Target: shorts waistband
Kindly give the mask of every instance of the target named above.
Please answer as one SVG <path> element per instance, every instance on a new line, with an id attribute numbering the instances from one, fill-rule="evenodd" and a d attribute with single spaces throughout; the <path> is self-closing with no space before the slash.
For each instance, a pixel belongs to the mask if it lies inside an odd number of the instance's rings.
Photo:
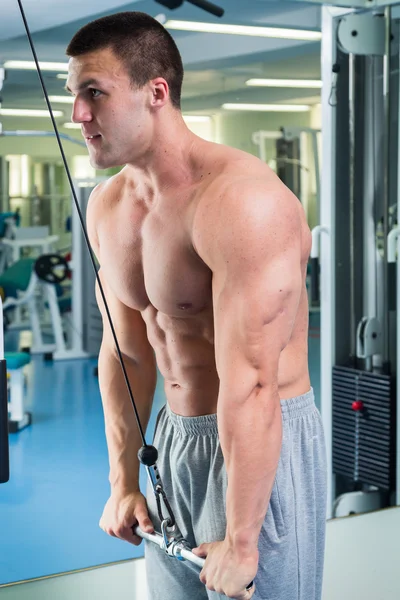
<path id="1" fill-rule="evenodd" d="M 218 435 L 217 414 L 212 414 L 193 417 L 187 417 L 178 415 L 171 410 L 167 403 L 164 410 L 169 423 L 182 435 Z M 312 387 L 308 392 L 300 396 L 280 401 L 283 421 L 301 417 L 311 413 L 315 408 L 314 392 Z"/>

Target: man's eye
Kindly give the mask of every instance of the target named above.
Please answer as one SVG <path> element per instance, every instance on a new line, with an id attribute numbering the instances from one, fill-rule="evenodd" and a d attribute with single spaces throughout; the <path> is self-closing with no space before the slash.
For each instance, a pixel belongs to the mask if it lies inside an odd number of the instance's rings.
<path id="1" fill-rule="evenodd" d="M 90 91 L 91 96 L 94 98 L 98 97 L 101 93 L 99 90 L 91 88 Z"/>

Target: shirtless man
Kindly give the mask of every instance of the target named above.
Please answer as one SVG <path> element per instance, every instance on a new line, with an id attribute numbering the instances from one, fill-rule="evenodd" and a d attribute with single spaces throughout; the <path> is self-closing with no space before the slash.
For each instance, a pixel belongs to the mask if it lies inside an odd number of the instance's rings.
<path id="1" fill-rule="evenodd" d="M 310 233 L 301 204 L 264 163 L 246 153 L 202 140 L 187 129 L 180 110 L 180 95 L 183 71 L 180 55 L 169 33 L 155 19 L 141 13 L 120 13 L 89 23 L 76 34 L 66 50 L 70 60 L 67 87 L 74 96 L 73 121 L 81 124 L 93 167 L 101 169 L 124 164 L 122 171 L 93 190 L 86 215 L 90 239 L 101 267 L 99 272 L 143 425 L 147 426 L 156 382 L 156 364 L 164 378 L 167 404 L 160 413 L 154 443 L 159 452 L 158 468 L 182 534 L 206 563 L 200 575 L 190 564 L 172 560 L 155 545 L 146 543 L 149 600 L 203 600 L 227 597 L 243 600 L 319 600 L 321 595 L 326 505 L 326 468 L 322 427 L 310 384 L 307 355 L 308 309 L 305 279 L 310 247 Z M 141 442 L 101 298 L 97 297 L 104 319 L 104 333 L 99 360 L 99 373 L 109 454 L 111 494 L 99 524 L 109 534 L 137 545 L 141 541 L 131 530 L 136 524 L 150 532 L 160 527 L 152 493 L 146 501 L 139 490 L 137 453 Z M 244 590 L 252 579 L 256 583 L 250 591 Z"/>

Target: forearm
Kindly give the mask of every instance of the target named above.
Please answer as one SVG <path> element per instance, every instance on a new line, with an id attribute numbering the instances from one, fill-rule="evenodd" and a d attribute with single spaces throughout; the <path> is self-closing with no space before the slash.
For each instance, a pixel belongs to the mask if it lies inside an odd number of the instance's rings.
<path id="1" fill-rule="evenodd" d="M 274 392 L 266 391 L 262 388 L 246 400 L 234 402 L 220 398 L 218 404 L 218 420 L 221 445 L 227 470 L 228 482 L 226 501 L 227 526 L 226 537 L 234 547 L 246 553 L 257 549 L 258 538 L 268 507 L 279 461 L 282 438 L 282 421 L 279 399 Z"/>
<path id="2" fill-rule="evenodd" d="M 103 405 L 110 468 L 109 479 L 112 490 L 139 489 L 139 464 L 137 453 L 142 443 L 132 404 L 118 358 L 115 353 L 103 344 L 99 356 L 99 382 Z M 149 420 L 156 383 L 156 367 L 154 357 L 149 355 L 146 361 L 138 363 L 128 358 L 124 357 L 125 366 L 144 432 Z"/>

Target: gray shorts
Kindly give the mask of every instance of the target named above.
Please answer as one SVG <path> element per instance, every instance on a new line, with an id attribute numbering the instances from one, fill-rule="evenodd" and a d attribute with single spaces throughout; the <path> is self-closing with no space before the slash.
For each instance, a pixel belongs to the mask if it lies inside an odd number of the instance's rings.
<path id="1" fill-rule="evenodd" d="M 311 389 L 307 394 L 281 402 L 283 425 L 283 439 L 279 464 L 269 506 L 259 539 L 259 569 L 255 580 L 256 588 L 253 600 L 321 600 L 325 539 L 327 469 L 324 437 L 321 418 L 314 402 L 314 395 Z M 224 539 L 226 526 L 225 503 L 227 477 L 218 436 L 216 415 L 193 417 L 183 417 L 173 414 L 167 405 L 160 412 L 154 443 L 159 452 L 158 466 L 167 496 L 172 506 L 179 528 L 191 547 Z M 145 553 L 149 593 L 148 600 L 218 600 L 226 597 L 207 590 L 199 579 L 199 569 L 189 563 L 170 558 L 152 543 L 146 542 Z M 153 493 L 149 488 L 147 496 L 150 516 L 156 529 L 161 531 Z M 256 476 L 257 467 L 256 463 L 253 470 Z"/>

